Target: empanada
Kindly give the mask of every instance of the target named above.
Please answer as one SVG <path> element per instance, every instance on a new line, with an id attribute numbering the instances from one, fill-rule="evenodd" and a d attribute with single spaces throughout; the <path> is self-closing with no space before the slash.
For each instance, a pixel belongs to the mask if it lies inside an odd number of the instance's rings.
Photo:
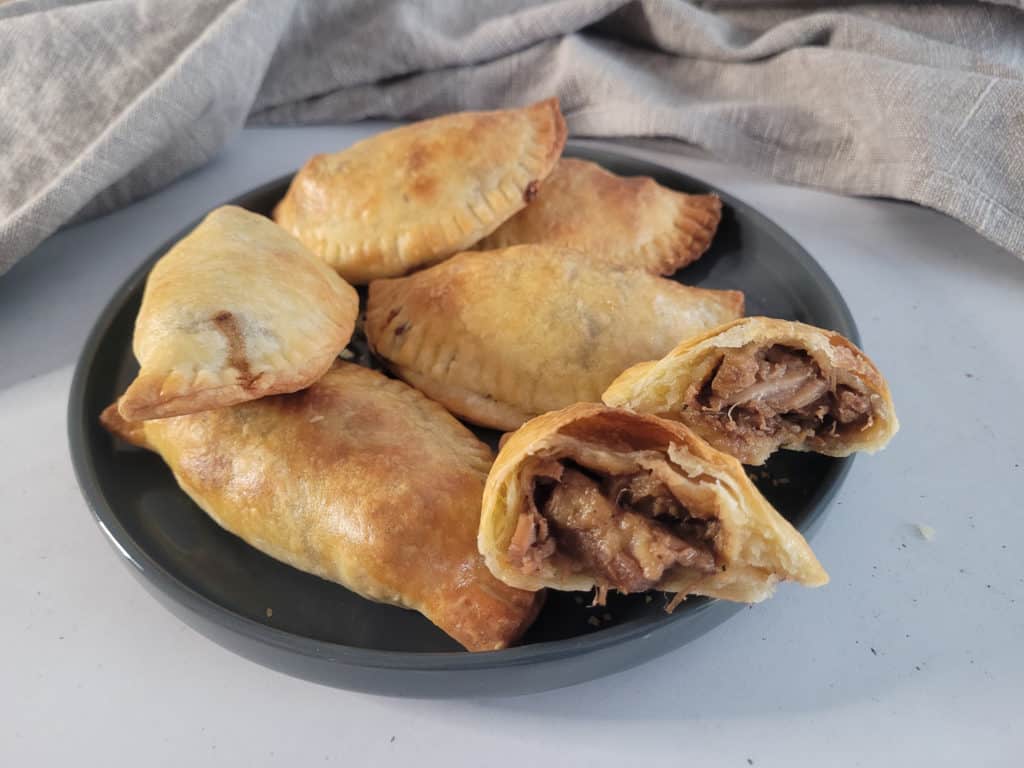
<path id="1" fill-rule="evenodd" d="M 491 470 L 485 490 L 478 544 L 490 570 L 507 584 L 524 589 L 586 590 L 597 586 L 600 595 L 609 588 L 629 593 L 654 589 L 676 592 L 679 600 L 690 594 L 754 603 L 768 597 L 779 580 L 792 580 L 811 587 L 826 584 L 829 578 L 802 537 L 760 494 L 736 459 L 712 448 L 681 423 L 596 404 L 578 404 L 536 418 L 508 437 Z"/>
<path id="2" fill-rule="evenodd" d="M 522 109 L 458 113 L 408 125 L 371 137 L 335 154 L 313 156 L 298 173 L 274 213 L 275 220 L 299 238 L 349 281 L 360 285 L 376 278 L 398 276 L 467 248 L 491 232 L 532 200 L 562 151 L 567 130 L 555 98 Z"/>
<path id="3" fill-rule="evenodd" d="M 586 255 L 567 249 L 529 245 L 496 251 L 464 253 L 430 269 L 399 279 L 374 281 L 370 286 L 365 326 L 370 344 L 398 375 L 463 418 L 484 426 L 513 430 L 534 415 L 580 401 L 598 402 L 604 389 L 624 369 L 648 357 L 662 355 L 683 339 L 742 315 L 743 295 L 735 291 L 716 291 L 689 287 L 636 270 L 616 270 L 594 265 Z"/>
<path id="4" fill-rule="evenodd" d="M 543 596 L 504 585 L 489 572 L 475 546 L 482 492 L 492 453 L 442 408 L 404 384 L 354 364 L 338 363 L 321 379 L 303 392 L 266 398 L 229 408 L 134 424 L 123 422 L 111 406 L 102 419 L 114 433 L 158 452 L 169 465 L 182 489 L 221 526 L 265 553 L 296 568 L 340 584 L 369 599 L 417 610 L 470 650 L 499 649 L 517 640 L 536 616 Z"/>
<path id="5" fill-rule="evenodd" d="M 746 464 L 760 465 L 778 448 L 842 456 L 858 451 L 874 452 L 884 447 L 899 427 L 887 382 L 869 358 L 855 345 L 837 333 L 801 323 L 762 317 L 744 318 L 683 342 L 659 361 L 640 364 L 624 372 L 603 395 L 604 403 L 675 419 L 690 426 L 714 446 L 733 455 Z"/>
<path id="6" fill-rule="evenodd" d="M 627 268 L 637 268 L 656 274 L 670 274 L 699 258 L 708 249 L 721 217 L 721 200 L 714 194 L 690 195 L 665 188 L 649 177 L 619 177 L 591 162 L 562 157 L 540 190 L 535 200 L 476 246 L 477 250 L 500 248 L 529 242 L 574 248 L 605 262 Z"/>
<path id="7" fill-rule="evenodd" d="M 119 402 L 120 415 L 129 420 L 161 418 L 221 407 L 277 393 L 290 392 L 306 387 L 320 377 L 350 340 L 358 311 L 358 294 L 305 247 L 269 219 L 232 205 L 216 209 L 157 262 L 148 276 L 134 331 L 133 350 L 142 368 Z"/>

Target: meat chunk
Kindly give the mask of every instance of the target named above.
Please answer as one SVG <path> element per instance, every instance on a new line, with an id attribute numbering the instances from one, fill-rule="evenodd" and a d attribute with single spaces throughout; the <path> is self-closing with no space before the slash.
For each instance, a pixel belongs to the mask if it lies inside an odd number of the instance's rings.
<path id="1" fill-rule="evenodd" d="M 609 586 L 624 592 L 637 592 L 649 589 L 657 584 L 667 569 L 677 564 L 710 573 L 714 571 L 715 563 L 711 553 L 695 547 L 671 532 L 667 526 L 640 513 L 620 507 L 605 496 L 599 484 L 575 469 L 566 469 L 547 502 L 542 513 L 550 522 L 558 543 L 558 549 L 581 563 Z"/>
<path id="2" fill-rule="evenodd" d="M 754 347 L 727 352 L 712 382 L 713 402 L 708 403 L 712 408 L 740 404 L 754 404 L 767 417 L 803 408 L 826 393 L 828 387 L 817 367 L 806 354 L 788 351 L 776 346 L 758 352 Z"/>
<path id="3" fill-rule="evenodd" d="M 632 475 L 613 476 L 605 482 L 605 496 L 617 506 L 628 508 L 652 518 L 665 517 L 679 517 L 680 504 L 664 485 L 649 473 L 644 472 Z"/>
<path id="4" fill-rule="evenodd" d="M 756 348 L 748 347 L 726 353 L 712 381 L 712 392 L 724 402 L 728 401 L 735 393 L 743 391 L 755 384 L 760 368 L 756 353 Z"/>
<path id="5" fill-rule="evenodd" d="M 507 551 L 509 559 L 519 565 L 523 572 L 529 574 L 537 572 L 544 561 L 555 552 L 556 542 L 551 538 L 547 520 L 533 509 L 521 513 Z"/>
<path id="6" fill-rule="evenodd" d="M 538 462 L 532 469 L 531 474 L 525 481 L 532 492 L 523 510 L 520 514 L 507 551 L 509 559 L 520 567 L 524 573 L 530 574 L 538 571 L 545 560 L 555 552 L 556 542 L 551 537 L 548 522 L 541 514 L 537 501 L 537 496 L 543 488 L 549 488 L 560 478 L 564 468 L 561 462 L 551 459 L 545 459 Z"/>
<path id="7" fill-rule="evenodd" d="M 812 438 L 825 433 L 835 434 L 835 427 L 870 419 L 871 403 L 868 396 L 830 380 L 806 352 L 781 345 L 762 347 L 752 344 L 725 353 L 718 368 L 690 406 L 713 421 L 716 430 L 736 443 L 734 451 L 741 455 L 766 455 L 780 444 Z"/>
<path id="8" fill-rule="evenodd" d="M 856 392 L 848 387 L 839 387 L 837 392 L 835 414 L 837 421 L 844 424 L 855 422 L 871 412 L 871 403 L 868 395 Z"/>
<path id="9" fill-rule="evenodd" d="M 798 447 L 822 450 L 851 430 L 869 428 L 874 418 L 874 401 L 839 370 L 825 369 L 806 351 L 781 344 L 763 345 L 752 343 L 741 348 L 725 350 L 717 367 L 702 384 L 689 386 L 680 419 L 706 436 L 712 432 L 714 445 L 748 464 L 761 464 L 779 447 Z"/>

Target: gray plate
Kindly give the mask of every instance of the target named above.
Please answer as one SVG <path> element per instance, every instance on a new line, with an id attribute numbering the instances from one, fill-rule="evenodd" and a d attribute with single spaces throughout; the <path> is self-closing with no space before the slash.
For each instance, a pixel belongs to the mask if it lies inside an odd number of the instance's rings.
<path id="1" fill-rule="evenodd" d="M 419 696 L 509 695 L 557 688 L 625 669 L 681 646 L 731 616 L 739 606 L 719 601 L 692 598 L 668 616 L 663 595 L 612 596 L 604 608 L 589 608 L 589 596 L 575 593 L 551 593 L 539 618 L 518 648 L 470 655 L 418 613 L 366 601 L 339 586 L 298 571 L 265 556 L 217 526 L 180 490 L 159 457 L 113 440 L 99 425 L 97 415 L 122 392 L 137 370 L 131 351 L 132 330 L 146 276 L 154 261 L 199 222 L 193 222 L 157 251 L 119 288 L 96 323 L 80 356 L 71 389 L 68 418 L 71 453 L 78 481 L 101 529 L 147 589 L 185 622 L 223 646 L 267 666 L 321 683 L 384 694 Z M 859 336 L 848 308 L 832 282 L 812 258 L 782 230 L 747 205 L 707 183 L 660 167 L 608 152 L 572 147 L 565 154 L 593 160 L 618 174 L 654 176 L 662 185 L 688 192 L 717 191 L 724 203 L 723 221 L 711 249 L 699 262 L 676 275 L 681 281 L 706 287 L 743 289 L 747 296 L 747 312 L 800 320 L 838 331 L 856 342 Z M 815 526 L 850 467 L 851 461 L 782 451 L 754 479 L 771 502 L 806 535 Z M 267 215 L 285 191 L 289 178 L 277 179 L 230 202 Z M 481 433 L 493 446 L 495 433 Z"/>

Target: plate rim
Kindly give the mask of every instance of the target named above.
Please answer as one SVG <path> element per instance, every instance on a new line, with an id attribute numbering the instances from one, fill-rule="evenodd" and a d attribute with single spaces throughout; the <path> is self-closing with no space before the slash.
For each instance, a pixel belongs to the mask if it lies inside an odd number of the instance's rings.
<path id="1" fill-rule="evenodd" d="M 151 585 L 185 609 L 228 630 L 277 649 L 325 661 L 346 664 L 367 669 L 452 672 L 511 668 L 590 654 L 639 638 L 649 638 L 667 631 L 677 623 L 714 610 L 723 611 L 722 621 L 738 609 L 721 601 L 699 597 L 688 600 L 692 607 L 651 621 L 634 619 L 616 626 L 571 638 L 546 641 L 494 651 L 393 651 L 347 645 L 296 634 L 241 615 L 188 586 L 156 561 L 124 528 L 103 491 L 88 446 L 84 397 L 97 353 L 125 301 L 145 278 L 155 262 L 203 219 L 204 213 L 162 243 L 117 286 L 94 322 L 78 356 L 68 395 L 67 432 L 74 475 L 94 521 L 122 560 Z M 771 219 L 742 200 L 697 176 L 623 152 L 569 142 L 565 155 L 585 158 L 603 165 L 602 160 L 625 163 L 636 169 L 630 175 L 653 175 L 669 173 L 715 192 L 725 204 L 752 220 L 791 255 L 820 287 L 846 327 L 842 333 L 860 347 L 859 330 L 844 297 L 823 267 L 796 240 Z M 805 536 L 817 527 L 848 475 L 855 457 L 838 458 L 830 470 L 832 477 L 820 493 L 808 500 L 810 510 L 797 529 Z M 289 182 L 297 170 L 245 190 L 218 205 L 236 204 L 239 198 L 265 194 Z"/>

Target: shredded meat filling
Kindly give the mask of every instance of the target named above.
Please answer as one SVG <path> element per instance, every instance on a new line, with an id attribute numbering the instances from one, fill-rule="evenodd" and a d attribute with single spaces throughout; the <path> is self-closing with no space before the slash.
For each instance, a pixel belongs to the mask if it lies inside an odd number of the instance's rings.
<path id="1" fill-rule="evenodd" d="M 638 475 L 611 477 L 606 484 L 606 495 L 616 506 L 625 507 L 652 518 L 666 517 L 679 518 L 680 504 L 662 483 L 646 472 Z"/>
<path id="2" fill-rule="evenodd" d="M 772 449 L 783 443 L 818 439 L 825 435 L 835 435 L 837 428 L 856 424 L 870 423 L 872 405 L 868 395 L 828 379 L 817 364 L 807 353 L 780 345 L 773 345 L 767 348 L 749 345 L 726 353 L 717 369 L 704 386 L 687 405 L 688 410 L 716 419 L 717 429 L 745 440 L 767 439 Z"/>
<path id="3" fill-rule="evenodd" d="M 508 557 L 518 564 L 525 574 L 534 573 L 541 567 L 542 563 L 554 553 L 556 544 L 550 533 L 550 529 L 547 519 L 539 512 L 551 486 L 560 479 L 565 468 L 560 462 L 553 460 L 544 460 L 534 471 L 534 479 L 526 503 L 527 507 L 520 515 L 508 549 Z M 542 501 L 538 505 L 538 497 Z"/>
<path id="4" fill-rule="evenodd" d="M 508 550 L 509 558 L 527 573 L 535 572 L 545 560 L 555 555 L 568 558 L 576 568 L 592 574 L 601 587 L 627 592 L 641 592 L 655 587 L 670 568 L 681 567 L 711 574 L 716 568 L 713 552 L 714 523 L 691 518 L 663 484 L 646 472 L 597 480 L 575 467 L 559 464 L 559 470 L 545 469 L 537 474 L 528 508 L 520 516 Z"/>

